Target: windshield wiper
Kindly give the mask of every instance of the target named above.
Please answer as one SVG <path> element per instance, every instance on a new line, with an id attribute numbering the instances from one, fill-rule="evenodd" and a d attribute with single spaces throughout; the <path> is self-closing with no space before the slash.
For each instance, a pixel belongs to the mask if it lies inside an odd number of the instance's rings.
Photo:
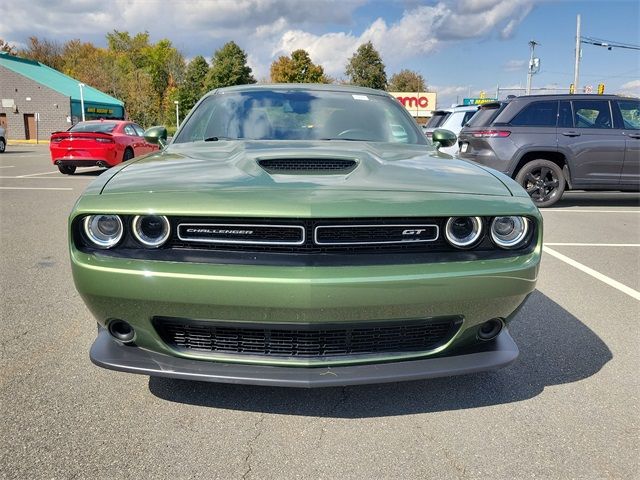
<path id="1" fill-rule="evenodd" d="M 331 138 L 321 138 L 317 140 L 326 141 L 361 141 L 366 142 L 373 141 L 371 140 L 367 140 L 354 138 L 342 137 L 335 137 Z"/>
<path id="2" fill-rule="evenodd" d="M 223 140 L 236 140 L 236 139 L 228 137 L 214 136 L 206 138 L 205 137 L 204 141 L 207 142 Z"/>

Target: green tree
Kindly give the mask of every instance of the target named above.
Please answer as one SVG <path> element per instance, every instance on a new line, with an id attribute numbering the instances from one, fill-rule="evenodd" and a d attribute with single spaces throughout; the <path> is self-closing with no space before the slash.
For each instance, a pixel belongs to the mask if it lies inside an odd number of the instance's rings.
<path id="1" fill-rule="evenodd" d="M 126 54 L 128 58 L 136 68 L 144 68 L 147 64 L 147 57 L 148 53 L 146 50 L 151 46 L 149 42 L 149 36 L 148 32 L 141 32 L 132 37 L 128 32 L 122 32 L 114 30 L 106 35 L 109 50 L 117 53 Z"/>
<path id="2" fill-rule="evenodd" d="M 387 87 L 387 79 L 384 64 L 379 54 L 370 41 L 359 46 L 357 50 L 346 65 L 346 75 L 349 79 L 351 84 L 383 90 Z"/>
<path id="3" fill-rule="evenodd" d="M 324 74 L 322 66 L 314 64 L 311 60 L 309 55 L 304 49 L 299 49 L 292 52 L 291 57 L 285 56 L 281 56 L 273 62 L 270 69 L 271 81 L 278 83 L 329 83 L 328 79 Z"/>
<path id="4" fill-rule="evenodd" d="M 26 48 L 22 49 L 18 52 L 19 56 L 40 62 L 54 69 L 61 70 L 63 65 L 62 48 L 59 43 L 45 39 L 41 40 L 35 36 L 30 36 Z"/>
<path id="5" fill-rule="evenodd" d="M 231 41 L 216 51 L 212 59 L 212 65 L 207 78 L 207 88 L 212 89 L 235 85 L 250 84 L 257 83 L 252 74 L 252 70 L 247 64 L 247 55 L 235 42 Z"/>
<path id="6" fill-rule="evenodd" d="M 177 99 L 179 102 L 179 108 L 182 119 L 185 115 L 206 92 L 206 83 L 209 70 L 209 65 L 203 56 L 196 56 L 189 63 L 186 69 L 183 80 L 178 91 Z"/>
<path id="7" fill-rule="evenodd" d="M 408 69 L 404 69 L 399 72 L 392 75 L 389 81 L 388 90 L 398 92 L 422 92 L 426 91 L 426 84 L 423 76 L 416 72 Z"/>

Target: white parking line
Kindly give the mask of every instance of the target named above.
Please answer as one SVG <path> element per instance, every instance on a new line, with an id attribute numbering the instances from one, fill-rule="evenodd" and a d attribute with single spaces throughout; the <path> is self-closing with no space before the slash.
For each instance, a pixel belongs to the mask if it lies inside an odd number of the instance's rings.
<path id="1" fill-rule="evenodd" d="M 625 244 L 603 243 L 555 243 L 545 242 L 544 245 L 549 246 L 573 246 L 596 247 L 640 247 L 640 244 Z"/>
<path id="2" fill-rule="evenodd" d="M 60 173 L 60 172 L 56 170 L 57 171 L 51 171 L 47 172 L 30 174 L 22 175 L 17 176 L 16 178 L 22 178 L 35 176 L 42 175 L 47 175 Z"/>
<path id="3" fill-rule="evenodd" d="M 69 188 L 45 187 L 8 187 L 0 186 L 0 190 L 50 190 L 65 191 L 69 191 L 73 190 L 73 188 Z"/>
<path id="4" fill-rule="evenodd" d="M 86 176 L 77 175 L 79 176 L 66 175 L 60 174 L 60 177 L 46 177 L 30 176 L 32 177 L 26 176 L 0 176 L 0 179 L 29 179 L 27 180 L 40 179 L 48 180 L 55 179 L 73 179 L 71 178 L 77 179 L 90 178 Z M 58 172 L 51 172 L 54 173 L 60 173 Z"/>
<path id="5" fill-rule="evenodd" d="M 605 283 L 630 296 L 635 299 L 640 301 L 640 292 L 625 285 L 584 265 L 544 245 L 543 251 L 548 254 L 560 260 Z"/>
<path id="6" fill-rule="evenodd" d="M 13 168 L 16 166 L 0 166 L 0 168 Z"/>

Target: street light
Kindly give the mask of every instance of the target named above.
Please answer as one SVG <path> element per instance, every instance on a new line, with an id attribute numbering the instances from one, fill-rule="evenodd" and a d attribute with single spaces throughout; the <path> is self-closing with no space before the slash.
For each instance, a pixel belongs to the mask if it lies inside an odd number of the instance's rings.
<path id="1" fill-rule="evenodd" d="M 178 107 L 179 105 L 179 101 L 175 100 L 174 102 L 176 110 L 176 127 L 178 127 L 180 122 L 179 121 L 179 111 Z"/>
<path id="2" fill-rule="evenodd" d="M 85 111 L 84 104 L 83 89 L 86 85 L 83 83 L 78 83 L 78 85 L 80 90 L 80 94 L 81 112 L 82 112 L 81 116 L 83 123 L 85 120 Z"/>

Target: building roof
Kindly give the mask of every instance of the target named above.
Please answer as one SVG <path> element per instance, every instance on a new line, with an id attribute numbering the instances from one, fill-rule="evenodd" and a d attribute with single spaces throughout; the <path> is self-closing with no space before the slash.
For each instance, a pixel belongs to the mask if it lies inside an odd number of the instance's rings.
<path id="1" fill-rule="evenodd" d="M 10 55 L 4 52 L 0 52 L 0 66 L 4 67 L 18 74 L 28 78 L 62 94 L 69 97 L 73 100 L 80 101 L 79 81 L 39 62 Z M 84 102 L 112 105 L 124 106 L 123 102 L 94 88 L 87 85 L 83 89 Z"/>

